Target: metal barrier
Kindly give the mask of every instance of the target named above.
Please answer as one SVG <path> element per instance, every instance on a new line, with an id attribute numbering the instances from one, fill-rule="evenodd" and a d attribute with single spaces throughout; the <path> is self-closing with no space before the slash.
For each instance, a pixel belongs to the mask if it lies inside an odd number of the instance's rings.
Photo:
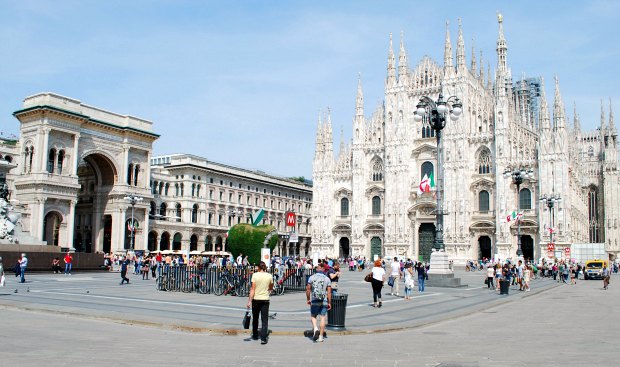
<path id="1" fill-rule="evenodd" d="M 227 295 L 248 296 L 251 286 L 251 276 L 254 271 L 253 267 L 225 267 L 203 266 L 171 265 L 163 264 L 158 266 L 157 271 L 156 288 L 161 291 L 185 292 L 189 293 L 193 292 L 205 294 Z M 283 292 L 296 292 L 305 291 L 308 277 L 315 273 L 314 269 L 267 268 L 269 272 L 283 289 Z"/>

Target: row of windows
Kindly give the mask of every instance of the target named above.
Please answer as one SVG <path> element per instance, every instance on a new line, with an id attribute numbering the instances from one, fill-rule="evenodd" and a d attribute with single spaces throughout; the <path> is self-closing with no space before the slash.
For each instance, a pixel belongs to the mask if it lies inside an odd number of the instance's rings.
<path id="1" fill-rule="evenodd" d="M 51 148 L 48 155 L 47 172 L 52 173 L 62 174 L 63 165 L 65 156 L 65 151 L 61 149 L 57 152 L 55 148 Z M 54 171 L 56 167 L 56 172 Z"/>
<path id="2" fill-rule="evenodd" d="M 527 210 L 532 209 L 531 192 L 529 189 L 525 188 L 520 190 L 519 195 L 519 208 L 522 210 Z M 478 193 L 478 207 L 480 212 L 486 212 L 490 210 L 490 196 L 489 191 L 483 190 Z M 375 195 L 372 199 L 372 215 L 381 215 L 381 198 Z M 340 216 L 350 216 L 349 205 L 349 198 L 342 198 L 340 201 Z"/>

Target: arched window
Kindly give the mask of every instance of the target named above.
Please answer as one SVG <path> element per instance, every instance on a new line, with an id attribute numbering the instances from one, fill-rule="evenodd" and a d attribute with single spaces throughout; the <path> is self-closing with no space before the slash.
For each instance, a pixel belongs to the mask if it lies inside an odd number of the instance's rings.
<path id="1" fill-rule="evenodd" d="M 477 158 L 478 172 L 480 174 L 486 174 L 491 173 L 491 155 L 489 150 L 488 149 L 484 149 L 479 152 L 478 159 Z"/>
<path id="2" fill-rule="evenodd" d="M 372 215 L 380 215 L 381 213 L 381 198 L 378 196 L 374 196 L 372 199 Z"/>
<path id="3" fill-rule="evenodd" d="M 198 213 L 198 204 L 194 204 L 192 210 L 192 215 L 191 219 L 192 223 L 197 223 Z"/>
<path id="4" fill-rule="evenodd" d="M 163 202 L 160 206 L 159 215 L 161 220 L 166 220 L 167 212 L 167 205 L 164 203 Z"/>
<path id="5" fill-rule="evenodd" d="M 161 195 L 162 195 L 164 184 L 163 182 L 159 182 L 158 194 Z"/>
<path id="6" fill-rule="evenodd" d="M 340 204 L 341 217 L 342 216 L 349 216 L 349 200 L 346 198 L 342 198 Z"/>
<path id="7" fill-rule="evenodd" d="M 169 189 L 170 185 L 171 184 L 167 183 L 165 185 L 165 195 L 168 196 L 169 194 Z"/>
<path id="8" fill-rule="evenodd" d="M 179 196 L 179 184 L 177 183 L 175 183 L 175 196 Z"/>
<path id="9" fill-rule="evenodd" d="M 50 173 L 54 173 L 54 169 L 56 156 L 56 151 L 53 147 L 52 149 L 50 149 L 48 157 L 47 172 Z"/>
<path id="10" fill-rule="evenodd" d="M 150 218 L 154 218 L 156 214 L 156 203 L 153 201 L 150 202 L 150 207 L 149 216 Z"/>
<path id="11" fill-rule="evenodd" d="M 196 197 L 200 197 L 200 194 L 201 186 L 199 183 L 196 187 Z"/>
<path id="12" fill-rule="evenodd" d="M 526 209 L 531 209 L 531 192 L 529 189 L 525 188 L 521 190 L 519 194 L 519 209 L 523 210 Z"/>
<path id="13" fill-rule="evenodd" d="M 151 185 L 152 191 L 151 189 L 153 195 L 157 194 L 158 182 L 156 181 L 152 181 Z"/>
<path id="14" fill-rule="evenodd" d="M 178 203 L 176 205 L 176 212 L 177 222 L 181 222 L 181 218 L 182 210 L 181 205 L 182 204 Z"/>
<path id="15" fill-rule="evenodd" d="M 191 196 L 194 197 L 195 193 L 195 185 L 196 184 L 192 183 L 191 190 Z"/>
<path id="16" fill-rule="evenodd" d="M 190 251 L 196 251 L 197 249 L 198 238 L 194 233 L 190 238 Z"/>
<path id="17" fill-rule="evenodd" d="M 64 150 L 60 150 L 58 153 L 57 162 L 57 174 L 61 175 L 65 156 L 65 154 Z"/>
<path id="18" fill-rule="evenodd" d="M 383 163 L 381 159 L 377 158 L 376 158 L 372 160 L 371 165 L 371 180 L 376 182 L 381 181 L 383 181 Z"/>
<path id="19" fill-rule="evenodd" d="M 485 212 L 489 211 L 489 206 L 490 208 L 489 201 L 489 192 L 488 192 L 484 190 L 479 192 L 479 198 L 478 196 L 479 202 L 479 211 L 481 212 Z"/>
<path id="20" fill-rule="evenodd" d="M 138 178 L 140 169 L 140 165 L 136 165 L 134 170 L 133 185 L 136 186 L 138 185 Z"/>
<path id="21" fill-rule="evenodd" d="M 132 183 L 133 174 L 134 170 L 133 164 L 129 164 L 127 174 L 127 185 L 131 185 Z"/>
<path id="22" fill-rule="evenodd" d="M 184 185 L 182 182 L 180 185 L 180 195 L 183 196 L 184 196 Z"/>
<path id="23" fill-rule="evenodd" d="M 420 181 L 424 178 L 425 174 L 427 177 L 430 177 L 434 170 L 434 166 L 432 162 L 426 161 L 421 166 L 421 170 Z"/>

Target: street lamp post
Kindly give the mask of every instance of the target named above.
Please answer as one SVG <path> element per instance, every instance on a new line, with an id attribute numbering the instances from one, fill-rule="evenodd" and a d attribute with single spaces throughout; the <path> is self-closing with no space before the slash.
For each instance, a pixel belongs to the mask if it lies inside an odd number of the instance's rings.
<path id="1" fill-rule="evenodd" d="M 518 206 L 517 215 L 519 215 L 521 210 L 520 203 L 521 205 L 520 196 L 520 186 L 525 180 L 533 177 L 533 169 L 529 168 L 518 168 L 513 169 L 507 168 L 504 173 L 505 178 L 511 177 L 512 181 L 516 186 L 517 200 Z M 518 245 L 517 254 L 518 258 L 523 256 L 522 245 L 520 233 L 520 225 L 521 219 L 517 216 L 517 239 Z"/>
<path id="2" fill-rule="evenodd" d="M 562 199 L 559 195 L 552 195 L 546 196 L 548 195 L 543 195 L 540 199 L 541 203 L 543 203 L 548 207 L 549 211 L 549 243 L 552 244 L 553 242 L 553 216 L 553 210 L 555 203 L 559 203 Z"/>
<path id="3" fill-rule="evenodd" d="M 437 150 L 437 160 L 436 199 L 437 203 L 436 212 L 436 235 L 434 243 L 434 249 L 440 251 L 444 251 L 443 230 L 443 182 L 444 172 L 442 155 L 443 151 L 441 136 L 442 131 L 446 125 L 448 116 L 453 121 L 457 121 L 462 112 L 462 104 L 457 96 L 451 96 L 446 101 L 440 92 L 437 102 L 426 96 L 421 97 L 414 115 L 414 120 L 419 123 L 425 118 L 429 119 L 430 126 L 435 131 Z"/>
<path id="4" fill-rule="evenodd" d="M 135 227 L 134 212 L 135 205 L 143 200 L 143 198 L 135 195 L 134 194 L 130 194 L 124 197 L 124 199 L 128 201 L 131 205 L 131 224 L 130 228 L 131 232 L 130 243 L 130 251 L 133 252 L 134 250 Z"/>

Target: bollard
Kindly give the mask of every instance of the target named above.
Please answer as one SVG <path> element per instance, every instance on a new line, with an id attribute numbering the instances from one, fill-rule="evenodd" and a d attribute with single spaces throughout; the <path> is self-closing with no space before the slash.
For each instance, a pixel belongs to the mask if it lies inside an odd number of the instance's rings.
<path id="1" fill-rule="evenodd" d="M 500 280 L 500 295 L 508 295 L 509 293 L 509 291 L 510 281 L 504 280 Z"/>

